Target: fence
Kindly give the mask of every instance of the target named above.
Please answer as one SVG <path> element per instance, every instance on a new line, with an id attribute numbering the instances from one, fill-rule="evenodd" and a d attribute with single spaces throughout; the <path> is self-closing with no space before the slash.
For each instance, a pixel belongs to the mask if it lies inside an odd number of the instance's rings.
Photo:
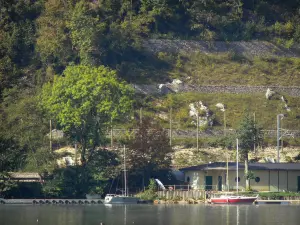
<path id="1" fill-rule="evenodd" d="M 200 190 L 204 191 L 202 190 L 213 191 L 221 191 L 222 189 L 222 188 L 220 189 L 219 185 L 197 185 L 199 186 L 195 189 L 192 185 L 165 185 L 166 189 L 170 191 L 180 190 L 183 191 L 188 191 L 193 189 L 194 190 Z"/>
<path id="2" fill-rule="evenodd" d="M 175 189 L 176 187 L 172 189 L 169 189 L 161 191 L 157 191 L 158 197 L 159 198 L 163 198 L 169 200 L 174 199 L 178 199 L 178 198 L 183 200 L 194 199 L 205 199 L 205 194 L 206 194 L 205 190 L 197 190 L 189 189 L 191 187 L 186 187 L 187 189 L 179 189 L 178 185 L 173 185 L 173 186 L 177 186 L 177 189 Z M 184 186 L 188 186 L 186 185 L 181 185 Z M 173 187 L 172 186 L 168 186 L 171 187 Z"/>

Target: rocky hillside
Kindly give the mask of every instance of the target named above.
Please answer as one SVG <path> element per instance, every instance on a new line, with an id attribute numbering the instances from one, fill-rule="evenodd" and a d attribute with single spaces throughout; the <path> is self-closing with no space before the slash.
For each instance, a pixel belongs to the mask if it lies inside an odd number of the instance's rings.
<path id="1" fill-rule="evenodd" d="M 214 162 L 226 162 L 228 152 L 228 161 L 232 162 L 236 161 L 236 150 L 229 150 L 227 151 L 223 149 L 219 148 L 202 148 L 197 151 L 197 149 L 193 148 L 188 149 L 183 147 L 177 146 L 175 153 L 173 157 L 173 162 L 174 166 L 179 168 L 188 166 L 192 166 L 205 163 Z M 250 161 L 257 162 L 272 162 L 276 161 L 277 157 L 277 152 L 276 147 L 267 147 L 263 149 L 259 148 L 254 152 L 250 153 L 249 157 Z M 280 149 L 280 162 L 300 162 L 300 149 L 298 148 L 285 147 L 282 149 Z"/>

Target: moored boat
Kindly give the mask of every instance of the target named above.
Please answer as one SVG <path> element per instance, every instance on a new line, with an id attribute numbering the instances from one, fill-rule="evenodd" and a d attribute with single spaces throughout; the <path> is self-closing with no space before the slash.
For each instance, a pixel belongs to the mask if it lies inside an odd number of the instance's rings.
<path id="1" fill-rule="evenodd" d="M 251 204 L 255 201 L 257 200 L 258 196 L 253 197 L 247 196 L 228 196 L 224 195 L 226 196 L 214 197 L 210 199 L 210 203 L 215 204 Z"/>
<path id="2" fill-rule="evenodd" d="M 209 203 L 216 204 L 252 204 L 257 200 L 258 196 L 258 195 L 254 197 L 249 196 L 235 195 L 222 195 L 219 197 L 213 197 L 209 199 Z M 236 164 L 237 166 L 236 171 L 237 175 L 236 177 L 238 178 L 238 155 L 239 150 L 238 139 L 237 140 L 237 151 Z M 239 180 L 237 179 L 236 180 L 236 186 L 237 194 L 239 189 L 238 186 L 239 186 L 238 184 Z M 227 173 L 228 175 L 228 172 Z"/>
<path id="3" fill-rule="evenodd" d="M 127 181 L 126 174 L 126 150 L 124 145 L 124 182 L 125 188 L 124 193 L 120 195 L 114 194 L 108 194 L 106 195 L 104 200 L 104 204 L 136 204 L 141 200 L 137 197 L 131 196 L 128 195 Z"/>
<path id="4" fill-rule="evenodd" d="M 137 197 L 121 195 L 109 194 L 105 195 L 104 204 L 136 204 L 138 203 L 140 199 Z"/>

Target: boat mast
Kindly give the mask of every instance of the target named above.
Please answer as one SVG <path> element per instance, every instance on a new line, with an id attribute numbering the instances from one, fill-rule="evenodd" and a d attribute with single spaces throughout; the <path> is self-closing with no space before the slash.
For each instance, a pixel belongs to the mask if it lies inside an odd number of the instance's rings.
<path id="1" fill-rule="evenodd" d="M 229 176 L 228 171 L 229 173 L 228 164 L 228 147 L 226 150 L 226 183 L 228 193 L 229 191 Z"/>
<path id="2" fill-rule="evenodd" d="M 127 186 L 126 171 L 126 157 L 125 144 L 124 147 L 124 184 L 125 188 L 124 193 L 125 191 L 125 196 L 127 196 Z"/>
<path id="3" fill-rule="evenodd" d="M 238 178 L 239 178 L 238 175 L 238 147 L 239 143 L 237 138 L 236 140 L 237 151 L 236 158 L 236 169 L 237 167 L 236 172 L 236 177 L 237 175 L 236 182 L 236 190 L 238 194 L 238 188 L 239 186 L 238 181 L 239 183 Z"/>

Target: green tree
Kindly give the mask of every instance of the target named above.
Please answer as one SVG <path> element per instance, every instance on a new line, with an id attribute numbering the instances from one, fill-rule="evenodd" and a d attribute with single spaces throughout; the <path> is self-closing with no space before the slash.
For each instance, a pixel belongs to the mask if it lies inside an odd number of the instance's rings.
<path id="1" fill-rule="evenodd" d="M 49 156 L 51 159 L 51 154 L 49 153 L 48 142 L 46 135 L 48 131 L 48 121 L 45 120 L 41 111 L 38 106 L 38 99 L 34 90 L 30 89 L 24 90 L 21 94 L 16 87 L 5 91 L 4 94 L 4 99 L 0 107 L 1 112 L 0 117 L 0 125 L 2 129 L 0 131 L 0 138 L 1 158 L 3 157 L 4 164 L 3 165 L 3 170 L 6 171 L 22 170 L 26 167 L 28 163 L 31 164 L 31 171 L 38 171 L 42 168 L 45 169 L 45 164 L 50 163 Z"/>
<path id="2" fill-rule="evenodd" d="M 241 0 L 227 0 L 223 1 L 209 0 L 204 0 L 200 1 L 194 0 L 183 0 L 183 3 L 187 12 L 190 17 L 190 29 L 197 33 L 202 39 L 210 41 L 214 40 L 218 38 L 229 39 L 237 38 L 239 30 L 239 26 L 241 19 L 243 15 L 243 11 L 242 6 L 243 4 Z"/>
<path id="3" fill-rule="evenodd" d="M 37 24 L 37 33 L 36 48 L 43 63 L 49 66 L 52 65 L 57 68 L 66 66 L 69 62 L 74 60 L 74 55 L 72 47 L 72 44 L 67 26 L 68 18 L 71 11 L 73 7 L 75 0 L 49 0 L 44 3 L 44 9 L 41 14 L 36 20 Z"/>
<path id="4" fill-rule="evenodd" d="M 42 107 L 49 113 L 51 118 L 55 119 L 65 132 L 75 141 L 79 142 L 81 147 L 81 160 L 84 165 L 85 163 L 97 146 L 104 144 L 105 138 L 105 130 L 108 126 L 111 119 L 115 119 L 123 115 L 126 118 L 132 107 L 132 102 L 131 98 L 133 93 L 132 89 L 125 83 L 117 79 L 116 72 L 103 66 L 97 67 L 81 66 L 70 66 L 66 68 L 62 76 L 56 76 L 54 80 L 53 84 L 49 83 L 44 85 L 41 97 Z"/>
<path id="5" fill-rule="evenodd" d="M 98 58 L 98 61 L 103 53 L 99 47 L 99 45 L 103 38 L 103 34 L 106 28 L 106 23 L 100 20 L 99 15 L 95 14 L 94 10 L 90 9 L 88 2 L 84 1 L 79 1 L 75 6 L 71 13 L 70 19 L 67 24 L 68 29 L 69 27 L 72 43 L 75 48 L 79 53 L 80 60 L 81 64 L 90 65 L 96 65 L 100 63 L 95 62 Z"/>
<path id="6" fill-rule="evenodd" d="M 242 120 L 237 131 L 237 137 L 239 141 L 239 147 L 240 153 L 242 157 L 245 161 L 245 172 L 244 170 L 246 181 L 246 190 L 249 190 L 250 186 L 249 187 L 249 183 L 251 176 L 249 175 L 248 168 L 248 163 L 249 159 L 248 156 L 249 152 L 254 150 L 254 146 L 255 146 L 262 141 L 262 130 L 257 124 L 253 117 L 252 117 L 248 114 L 246 114 Z"/>
<path id="7" fill-rule="evenodd" d="M 34 44 L 35 46 L 35 20 L 41 9 L 41 1 L 11 0 L 0 0 L 0 77 L 0 96 L 6 88 L 11 88 L 20 82 L 19 78 L 26 76 L 27 80 L 33 75 L 32 70 L 35 65 Z"/>

